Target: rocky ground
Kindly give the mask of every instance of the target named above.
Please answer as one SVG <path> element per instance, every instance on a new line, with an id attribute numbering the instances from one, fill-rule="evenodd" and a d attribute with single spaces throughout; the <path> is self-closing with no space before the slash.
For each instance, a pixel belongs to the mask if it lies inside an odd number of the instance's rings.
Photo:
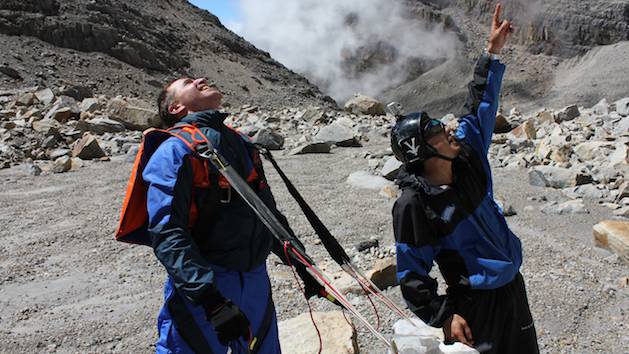
<path id="1" fill-rule="evenodd" d="M 150 249 L 117 243 L 113 239 L 133 155 L 140 136 L 138 129 L 156 118 L 140 101 L 100 96 L 72 101 L 56 92 L 14 92 L 3 96 L 1 156 L 7 168 L 0 170 L 0 219 L 3 226 L 0 259 L 0 352 L 150 352 L 154 350 L 156 316 L 161 303 L 161 287 L 165 274 Z M 627 332 L 629 304 L 628 267 L 621 248 L 618 255 L 594 246 L 592 226 L 606 219 L 627 219 L 627 142 L 628 138 L 626 100 L 586 107 L 571 106 L 559 111 L 544 111 L 525 116 L 516 111 L 501 114 L 490 155 L 494 171 L 495 195 L 502 203 L 513 231 L 523 239 L 525 258 L 523 270 L 543 353 L 623 353 L 629 345 Z M 396 167 L 385 136 L 394 117 L 383 115 L 380 103 L 360 97 L 345 112 L 312 108 L 291 108 L 266 112 L 252 105 L 234 109 L 232 123 L 261 143 L 285 150 L 276 154 L 280 164 L 357 264 L 367 271 L 380 259 L 391 259 L 394 252 L 390 213 L 396 190 L 382 175 L 391 176 Z M 267 165 L 267 172 L 279 205 L 315 260 L 334 278 L 339 274 L 274 172 Z M 268 262 L 280 321 L 290 319 L 307 311 L 305 302 L 296 290 L 290 271 L 271 257 Z M 357 345 L 361 353 L 384 353 L 385 347 L 358 325 Z M 350 293 L 350 299 L 372 322 L 376 321 L 366 297 Z M 390 335 L 394 317 L 378 305 L 384 334 Z M 314 310 L 333 311 L 333 306 L 321 301 L 313 301 Z M 398 286 L 386 291 L 402 304 Z"/>

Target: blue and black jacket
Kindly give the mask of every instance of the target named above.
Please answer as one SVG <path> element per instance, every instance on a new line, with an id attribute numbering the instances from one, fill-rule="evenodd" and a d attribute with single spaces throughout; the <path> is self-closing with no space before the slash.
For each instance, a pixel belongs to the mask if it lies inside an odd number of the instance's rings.
<path id="1" fill-rule="evenodd" d="M 412 311 L 429 324 L 439 328 L 455 311 L 454 300 L 457 294 L 468 289 L 495 289 L 510 283 L 518 273 L 522 260 L 521 242 L 510 230 L 500 208 L 494 200 L 491 170 L 487 156 L 494 128 L 502 79 L 505 69 L 504 65 L 484 54 L 476 64 L 473 81 L 469 85 L 469 97 L 466 106 L 471 112 L 459 119 L 459 126 L 456 135 L 462 146 L 460 154 L 453 163 L 454 184 L 445 187 L 431 185 L 418 173 L 403 168 L 397 180 L 403 192 L 393 207 L 393 222 L 397 251 L 397 273 L 403 296 Z M 437 295 L 437 281 L 429 276 L 433 262 L 437 263 L 448 286 L 447 295 Z"/>
<path id="2" fill-rule="evenodd" d="M 219 173 L 210 166 L 205 169 L 198 169 L 204 164 L 180 138 L 172 137 L 162 143 L 151 157 L 143 172 L 142 176 L 148 187 L 147 200 L 149 219 L 149 229 L 155 254 L 166 269 L 178 293 L 194 304 L 203 305 L 206 299 L 216 295 L 213 267 L 217 266 L 228 271 L 247 272 L 255 269 L 263 264 L 271 250 L 281 256 L 281 246 L 254 213 L 236 193 L 232 194 L 228 184 L 218 188 L 221 184 Z M 222 123 L 228 114 L 212 110 L 188 115 L 180 122 L 197 126 L 219 152 L 257 192 L 260 197 L 290 231 L 286 218 L 277 210 L 275 201 L 265 180 L 258 151 L 247 139 Z M 199 188 L 195 180 L 200 172 L 210 174 L 210 188 Z M 209 208 L 211 213 L 202 212 Z"/>

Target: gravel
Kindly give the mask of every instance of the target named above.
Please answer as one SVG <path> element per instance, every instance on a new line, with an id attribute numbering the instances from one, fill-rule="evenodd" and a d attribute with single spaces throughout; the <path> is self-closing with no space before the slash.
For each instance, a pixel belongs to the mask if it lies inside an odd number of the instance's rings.
<path id="1" fill-rule="evenodd" d="M 107 162 L 88 161 L 80 170 L 59 175 L 45 171 L 39 176 L 31 176 L 24 165 L 0 171 L 0 241 L 0 353 L 31 352 L 73 353 L 78 352 L 117 353 L 154 353 L 156 317 L 160 307 L 165 272 L 147 247 L 131 246 L 113 241 L 113 237 L 131 166 L 122 156 Z M 525 256 L 522 270 L 543 353 L 624 353 L 629 346 L 628 328 L 629 288 L 621 280 L 629 274 L 629 267 L 612 254 L 593 246 L 592 226 L 602 220 L 612 218 L 612 211 L 586 198 L 586 206 L 590 213 L 576 217 L 568 215 L 545 215 L 539 209 L 544 203 L 538 199 L 566 201 L 561 192 L 529 186 L 525 169 L 494 169 L 495 198 L 508 201 L 518 213 L 507 221 L 523 242 Z M 286 156 L 276 153 L 277 160 L 321 218 L 359 266 L 366 270 L 374 264 L 379 252 L 387 255 L 393 244 L 390 212 L 393 202 L 374 191 L 358 189 L 344 183 L 350 173 L 368 168 L 364 153 L 386 149 L 386 140 L 372 139 L 364 148 L 337 148 L 330 154 Z M 267 174 L 279 205 L 315 260 L 330 274 L 340 272 L 332 263 L 276 174 L 268 165 Z M 297 291 L 289 268 L 277 264 L 277 257 L 270 256 L 268 262 L 279 320 L 289 319 L 307 311 L 306 303 Z M 387 349 L 358 324 L 360 353 L 384 353 Z M 370 321 L 377 322 L 366 297 L 348 295 Z M 378 305 L 382 331 L 388 336 L 395 318 L 389 311 Z M 353 246 L 371 239 L 379 240 L 378 252 L 360 253 Z M 311 305 L 318 310 L 332 310 L 334 306 L 322 300 L 312 300 Z M 403 304 L 398 287 L 386 291 L 399 303 Z"/>

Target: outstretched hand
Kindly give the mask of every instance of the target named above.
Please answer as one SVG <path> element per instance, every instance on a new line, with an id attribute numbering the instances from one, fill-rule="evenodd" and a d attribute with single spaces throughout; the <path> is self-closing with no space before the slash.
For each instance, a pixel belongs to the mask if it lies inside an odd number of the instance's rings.
<path id="1" fill-rule="evenodd" d="M 513 31 L 512 23 L 507 20 L 501 20 L 502 5 L 499 2 L 496 6 L 495 11 L 493 17 L 491 31 L 489 38 L 488 45 L 488 51 L 493 54 L 499 54 L 506 43 L 510 35 Z"/>

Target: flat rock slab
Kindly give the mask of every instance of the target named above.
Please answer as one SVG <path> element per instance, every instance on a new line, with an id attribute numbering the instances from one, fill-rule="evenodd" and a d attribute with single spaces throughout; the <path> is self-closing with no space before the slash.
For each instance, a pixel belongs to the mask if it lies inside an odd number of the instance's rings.
<path id="1" fill-rule="evenodd" d="M 314 312 L 313 316 L 321 334 L 322 344 L 322 349 L 321 353 L 328 354 L 353 354 L 358 353 L 358 348 L 356 340 L 356 332 L 347 321 L 340 310 L 331 312 Z M 282 321 L 278 324 L 279 335 L 282 352 L 294 354 L 308 354 L 317 353 L 319 348 L 319 341 L 316 331 L 308 312 L 297 317 L 288 320 Z"/>
<path id="2" fill-rule="evenodd" d="M 359 188 L 368 189 L 379 191 L 385 187 L 394 185 L 391 181 L 379 176 L 375 176 L 366 171 L 358 171 L 349 175 L 346 182 L 351 185 Z"/>
<path id="3" fill-rule="evenodd" d="M 607 220 L 595 225 L 593 228 L 593 233 L 595 244 L 599 247 L 605 248 L 617 254 L 620 258 L 629 263 L 629 221 L 611 220 Z"/>

